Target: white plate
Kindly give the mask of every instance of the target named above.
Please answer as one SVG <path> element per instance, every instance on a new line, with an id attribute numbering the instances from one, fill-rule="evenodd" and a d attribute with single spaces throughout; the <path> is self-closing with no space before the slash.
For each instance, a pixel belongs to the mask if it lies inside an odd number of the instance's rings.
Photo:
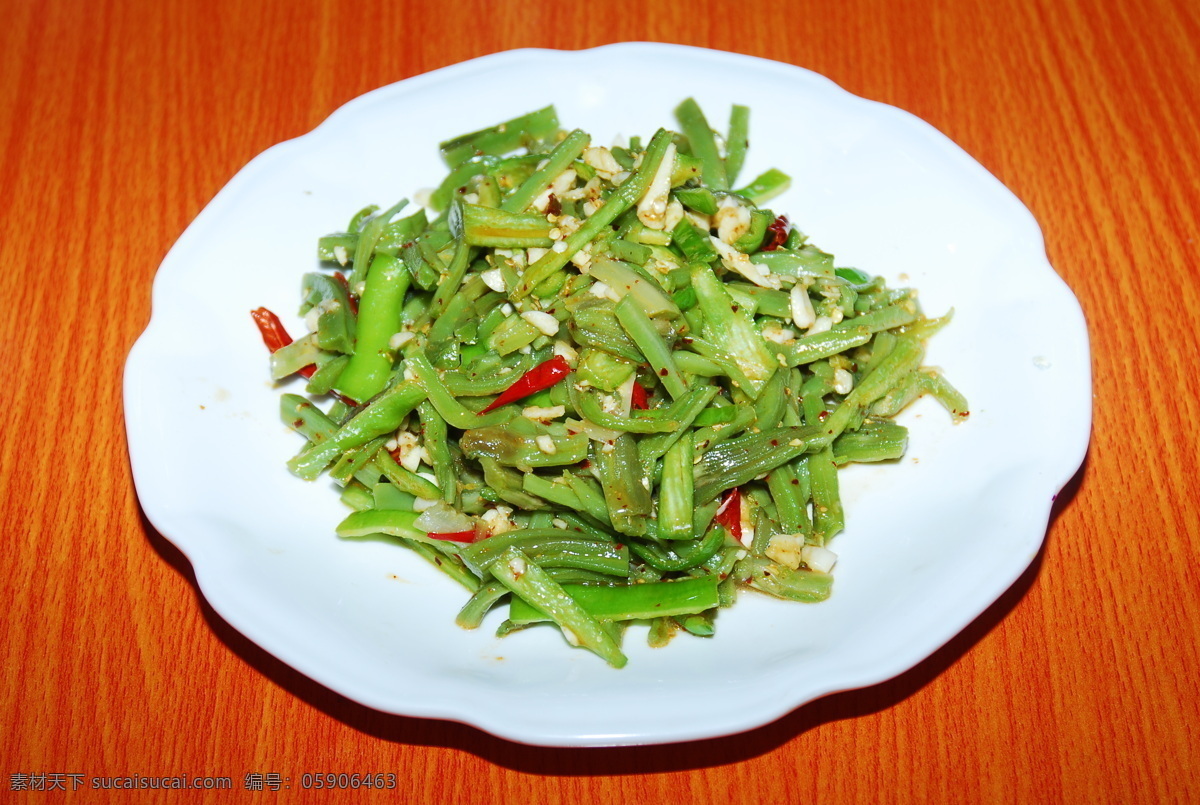
<path id="1" fill-rule="evenodd" d="M 351 699 L 386 712 L 458 720 L 520 742 L 566 746 L 645 744 L 722 736 L 765 724 L 820 696 L 885 680 L 912 667 L 961 630 L 1009 587 L 1034 558 L 1044 537 L 1052 499 L 1083 461 L 1090 429 L 1090 376 L 1085 324 L 1078 303 L 1048 264 L 1037 223 L 1008 190 L 943 135 L 908 113 L 851 95 L 819 75 L 791 66 L 738 55 L 667 45 L 625 44 L 578 52 L 523 50 L 489 56 L 384 87 L 347 104 L 311 133 L 271 148 L 248 164 L 192 223 L 164 261 L 153 286 L 153 319 L 129 356 L 125 379 L 126 415 L 134 479 L 148 520 L 190 558 L 203 594 L 226 621 L 285 662 Z M 842 475 L 848 528 L 832 545 L 840 555 L 833 598 L 819 605 L 791 604 L 748 593 L 721 618 L 711 641 L 680 636 L 665 649 L 647 649 L 637 628 L 626 636 L 629 665 L 618 672 L 544 628 L 495 639 L 496 613 L 479 631 L 462 631 L 452 623 L 466 593 L 414 555 L 383 543 L 338 541 L 332 529 L 345 514 L 330 481 L 299 482 L 283 466 L 301 443 L 277 418 L 280 389 L 267 380 L 267 357 L 248 312 L 259 305 L 294 314 L 302 273 L 315 267 L 315 242 L 368 202 L 387 205 L 442 178 L 437 141 L 554 102 L 564 126 L 585 128 L 600 142 L 674 125 L 672 110 L 685 95 L 694 95 L 719 129 L 732 102 L 750 105 L 752 143 L 744 178 L 775 165 L 795 178 L 792 191 L 771 203 L 844 264 L 917 287 L 930 315 L 955 307 L 956 319 L 931 345 L 927 362 L 941 366 L 973 403 L 970 421 L 955 427 L 933 402 L 922 400 L 902 420 L 911 427 L 910 455 L 897 466 L 853 468 Z"/>

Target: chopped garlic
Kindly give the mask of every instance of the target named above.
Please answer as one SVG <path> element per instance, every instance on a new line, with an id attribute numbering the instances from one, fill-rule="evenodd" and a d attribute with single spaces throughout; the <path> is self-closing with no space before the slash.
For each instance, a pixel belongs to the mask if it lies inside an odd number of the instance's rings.
<path id="1" fill-rule="evenodd" d="M 792 329 L 783 327 L 773 321 L 770 321 L 762 327 L 762 334 L 765 339 L 775 343 L 784 344 L 794 339 L 795 333 Z"/>
<path id="2" fill-rule="evenodd" d="M 610 286 L 602 282 L 598 281 L 593 283 L 589 290 L 592 295 L 604 299 L 608 299 L 615 302 L 620 301 L 621 297 Z"/>
<path id="3" fill-rule="evenodd" d="M 559 253 L 560 254 L 566 252 L 569 248 L 566 242 L 561 240 L 559 240 L 554 242 L 552 249 L 555 253 Z"/>
<path id="4" fill-rule="evenodd" d="M 790 304 L 793 323 L 799 328 L 804 329 L 812 326 L 816 318 L 814 310 L 805 285 L 799 282 L 790 290 Z"/>
<path id="5" fill-rule="evenodd" d="M 764 553 L 768 558 L 777 563 L 788 567 L 794 570 L 798 569 L 802 561 L 802 552 L 805 547 L 803 535 L 797 534 L 777 534 L 771 538 Z"/>
<path id="6" fill-rule="evenodd" d="M 549 250 L 536 247 L 531 247 L 526 252 L 528 264 L 533 264 L 547 253 Z"/>
<path id="7" fill-rule="evenodd" d="M 483 282 L 493 291 L 503 293 L 507 290 L 506 284 L 502 272 L 498 267 L 481 272 L 480 276 Z"/>
<path id="8" fill-rule="evenodd" d="M 751 226 L 751 215 L 749 209 L 729 196 L 725 196 L 720 201 L 717 210 L 712 219 L 712 224 L 717 228 L 717 237 L 722 241 L 731 245 L 749 231 Z"/>
<path id="9" fill-rule="evenodd" d="M 408 431 L 398 431 L 395 436 L 396 448 L 400 454 L 399 462 L 403 467 L 411 472 L 417 472 L 422 461 L 425 457 L 424 451 L 416 435 Z"/>
<path id="10" fill-rule="evenodd" d="M 812 570 L 825 573 L 830 572 L 837 561 L 837 555 L 833 552 L 820 546 L 806 545 L 801 551 L 801 557 L 804 563 Z"/>
<path id="11" fill-rule="evenodd" d="M 511 519 L 513 508 L 502 505 L 498 505 L 484 512 L 480 517 L 481 522 L 491 536 L 516 529 L 516 525 Z"/>
<path id="12" fill-rule="evenodd" d="M 539 421 L 550 421 L 564 416 L 566 412 L 565 406 L 561 405 L 555 406 L 532 406 L 524 408 L 522 412 L 523 416 L 529 419 Z"/>
<path id="13" fill-rule="evenodd" d="M 554 455 L 557 451 L 557 447 L 552 437 L 545 434 L 536 436 L 535 441 L 540 451 L 548 455 Z"/>
<path id="14" fill-rule="evenodd" d="M 672 199 L 667 207 L 663 229 L 668 232 L 672 232 L 684 216 L 684 209 L 681 203 L 676 199 Z"/>
<path id="15" fill-rule="evenodd" d="M 578 360 L 578 353 L 567 341 L 559 339 L 555 341 L 553 349 L 554 354 L 565 359 L 570 366 L 574 367 Z"/>
<path id="16" fill-rule="evenodd" d="M 525 311 L 520 314 L 521 318 L 538 329 L 542 333 L 547 336 L 555 336 L 559 331 L 560 326 L 558 320 L 551 314 L 541 311 Z"/>
<path id="17" fill-rule="evenodd" d="M 828 316 L 818 316 L 811 326 L 806 331 L 806 335 L 813 335 L 828 331 L 832 328 L 833 321 Z"/>
<path id="18" fill-rule="evenodd" d="M 504 302 L 501 306 L 501 310 L 504 315 L 508 316 L 513 314 L 515 309 L 512 304 L 508 302 Z"/>
<path id="19" fill-rule="evenodd" d="M 539 212 L 545 213 L 549 206 L 549 199 L 551 195 L 561 199 L 573 185 L 576 178 L 576 173 L 573 168 L 568 168 L 559 174 L 541 194 L 533 201 L 532 206 Z"/>
<path id="20" fill-rule="evenodd" d="M 852 373 L 842 367 L 834 371 L 832 382 L 832 387 L 835 392 L 843 395 L 847 394 L 852 390 L 854 379 Z"/>
<path id="21" fill-rule="evenodd" d="M 710 216 L 685 208 L 684 211 L 685 216 L 698 228 L 704 233 L 708 233 L 712 227 L 712 222 Z"/>
<path id="22" fill-rule="evenodd" d="M 710 235 L 710 241 L 720 256 L 725 267 L 740 274 L 758 286 L 779 290 L 782 284 L 780 277 L 769 272 L 759 265 L 752 262 L 749 257 L 721 239 Z"/>
<path id="23" fill-rule="evenodd" d="M 525 573 L 527 569 L 526 561 L 520 556 L 515 556 L 509 561 L 508 565 L 509 569 L 514 576 L 518 577 Z"/>
<path id="24" fill-rule="evenodd" d="M 603 147 L 590 147 L 585 149 L 582 156 L 585 163 L 596 170 L 599 175 L 610 181 L 619 173 L 623 171 L 622 167 L 609 150 Z"/>
<path id="25" fill-rule="evenodd" d="M 393 334 L 389 340 L 388 345 L 392 351 L 396 351 L 400 349 L 409 341 L 415 337 L 414 333 L 407 331 L 403 331 Z"/>
<path id="26" fill-rule="evenodd" d="M 333 252 L 335 258 L 340 265 L 344 267 L 348 264 L 349 256 L 348 251 L 345 246 L 339 245 L 334 247 Z"/>
<path id="27" fill-rule="evenodd" d="M 571 256 L 570 260 L 580 271 L 580 273 L 587 274 L 590 266 L 591 258 L 591 244 L 589 243 L 582 248 L 578 250 Z"/>
<path id="28" fill-rule="evenodd" d="M 651 229 L 660 230 L 664 229 L 671 185 L 671 176 L 674 166 L 676 147 L 672 142 L 667 148 L 662 160 L 650 182 L 644 195 L 637 205 L 637 216 L 640 222 Z"/>

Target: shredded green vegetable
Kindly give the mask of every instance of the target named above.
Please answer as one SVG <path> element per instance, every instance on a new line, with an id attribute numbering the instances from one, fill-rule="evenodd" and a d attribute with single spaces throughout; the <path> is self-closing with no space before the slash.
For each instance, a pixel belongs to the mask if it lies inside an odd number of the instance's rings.
<path id="1" fill-rule="evenodd" d="M 338 396 L 325 413 L 304 396 L 285 394 L 281 418 L 308 441 L 287 466 L 308 481 L 328 470 L 352 512 L 336 530 L 345 539 L 387 534 L 436 565 L 471 593 L 456 621 L 475 629 L 491 609 L 512 600 L 501 634 L 544 622 L 616 667 L 624 666 L 621 623 L 649 621 L 651 645 L 663 645 L 676 633 L 713 636 L 719 611 L 747 587 L 784 599 L 811 602 L 829 597 L 836 556 L 826 547 L 847 521 L 838 490 L 838 469 L 850 463 L 895 461 L 906 451 L 908 431 L 891 418 L 927 392 L 959 420 L 968 416 L 966 400 L 940 372 L 922 366 L 925 340 L 949 321 L 924 317 L 913 293 L 836 262 L 781 216 L 761 205 L 788 187 L 791 179 L 774 168 L 733 192 L 746 156 L 750 110 L 733 106 L 729 132 L 718 136 L 697 104 L 688 98 L 676 110 L 679 127 L 607 149 L 580 130 L 563 130 L 552 106 L 441 143 L 449 174 L 418 212 L 393 221 L 405 204 L 361 209 L 345 230 L 320 238 L 317 254 L 324 270 L 303 275 L 301 310 L 310 331 L 293 344 L 269 310 L 254 313 L 272 355 L 272 376 L 306 375 L 309 394 Z"/>

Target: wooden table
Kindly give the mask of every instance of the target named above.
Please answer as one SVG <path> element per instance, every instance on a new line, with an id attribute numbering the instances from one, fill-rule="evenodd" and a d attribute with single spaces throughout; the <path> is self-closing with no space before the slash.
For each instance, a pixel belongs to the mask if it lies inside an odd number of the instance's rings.
<path id="1" fill-rule="evenodd" d="M 775 4 L 659 3 L 438 3 L 187 0 L 171 2 L 7 2 L 0 27 L 0 243 L 6 398 L 0 469 L 5 544 L 1 788 L 7 801 L 125 801 L 118 793 L 16 794 L 21 775 L 126 775 L 229 775 L 237 795 L 188 792 L 172 801 L 295 800 L 301 794 L 245 791 L 245 774 L 393 771 L 407 801 L 487 801 L 1162 802 L 1200 799 L 1198 526 L 1196 332 L 1200 263 L 1200 7 L 1190 0 L 954 0 Z M 813 68 L 854 93 L 909 109 L 949 135 L 1026 202 L 1044 228 L 1050 260 L 1078 295 L 1089 319 L 1095 378 L 1095 424 L 1089 460 L 1058 501 L 1045 549 L 1019 582 L 967 630 L 915 669 L 883 685 L 828 697 L 749 734 L 683 745 L 593 750 L 537 749 L 505 742 L 464 726 L 382 715 L 339 697 L 274 659 L 222 622 L 198 595 L 189 563 L 139 513 L 126 454 L 119 383 L 126 353 L 149 319 L 151 282 L 160 260 L 187 224 L 232 175 L 260 150 L 309 130 L 347 100 L 378 86 L 479 55 L 516 47 L 582 48 L 623 40 L 660 40 L 737 51 Z"/>

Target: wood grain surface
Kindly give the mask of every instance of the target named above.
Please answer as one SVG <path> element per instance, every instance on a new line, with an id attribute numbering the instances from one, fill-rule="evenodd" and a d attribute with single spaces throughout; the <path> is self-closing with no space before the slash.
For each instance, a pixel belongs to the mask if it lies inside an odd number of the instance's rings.
<path id="1" fill-rule="evenodd" d="M 1200 176 L 1200 6 L 1192 0 L 905 0 L 770 4 L 683 3 L 441 2 L 7 0 L 0 15 L 0 270 L 5 398 L 0 460 L 5 553 L 0 801 L 151 801 L 150 795 L 15 792 L 16 775 L 144 775 L 229 775 L 233 792 L 181 792 L 171 801 L 302 801 L 304 792 L 246 792 L 246 773 L 396 772 L 402 785 L 393 793 L 359 791 L 360 799 L 424 802 L 1179 802 L 1200 800 L 1198 514 L 1197 342 Z M 232 175 L 264 148 L 312 129 L 338 106 L 367 90 L 462 60 L 515 47 L 583 48 L 624 40 L 678 42 L 776 59 L 818 71 L 852 92 L 910 110 L 946 133 L 1016 193 L 1040 221 L 1053 265 L 1079 297 L 1089 321 L 1095 385 L 1095 427 L 1087 464 L 1059 498 L 1044 550 L 1015 586 L 962 634 L 910 672 L 882 685 L 823 698 L 766 727 L 735 737 L 649 748 L 554 750 L 514 745 L 460 725 L 382 715 L 335 695 L 271 657 L 224 623 L 198 595 L 189 563 L 140 515 L 126 453 L 120 383 L 125 356 L 149 319 L 151 283 L 160 260 L 185 227 Z M 1054 400 L 1030 400 L 1030 416 Z"/>

